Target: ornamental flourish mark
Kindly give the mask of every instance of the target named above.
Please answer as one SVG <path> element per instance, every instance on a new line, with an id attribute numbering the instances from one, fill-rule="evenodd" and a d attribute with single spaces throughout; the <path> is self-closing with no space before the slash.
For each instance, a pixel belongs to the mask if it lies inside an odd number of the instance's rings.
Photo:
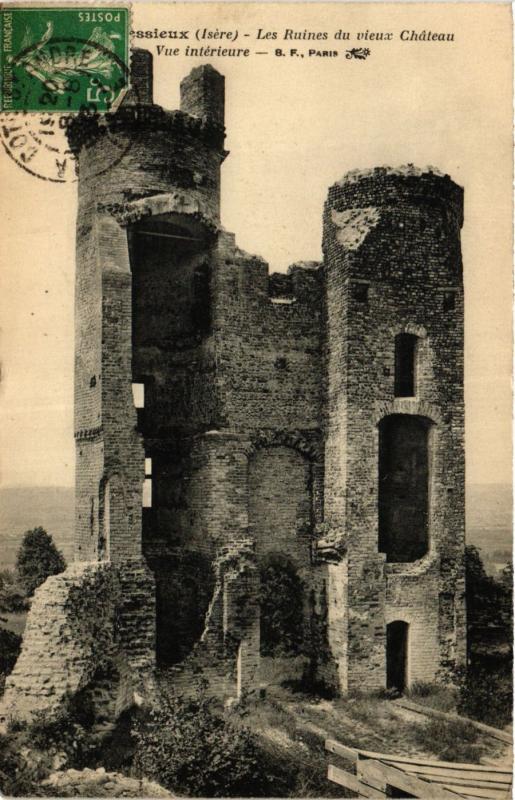
<path id="1" fill-rule="evenodd" d="M 352 59 L 365 60 L 371 53 L 370 48 L 352 48 L 346 51 L 346 59 Z"/>

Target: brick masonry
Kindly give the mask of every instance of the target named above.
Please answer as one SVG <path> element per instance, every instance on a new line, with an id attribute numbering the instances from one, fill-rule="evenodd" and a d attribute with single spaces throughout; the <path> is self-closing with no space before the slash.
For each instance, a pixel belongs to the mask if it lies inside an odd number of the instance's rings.
<path id="1" fill-rule="evenodd" d="M 13 672 L 8 676 L 1 708 L 2 723 L 12 717 L 26 718 L 38 711 L 51 713 L 70 697 L 82 691 L 89 692 L 100 718 L 107 713 L 111 718 L 133 702 L 134 692 L 147 693 L 155 662 L 154 649 L 155 608 L 152 575 L 141 560 L 126 560 L 122 569 L 109 562 L 75 562 L 63 573 L 51 577 L 35 592 L 23 639 L 22 649 Z"/>
<path id="2" fill-rule="evenodd" d="M 76 120 L 68 134 L 79 161 L 79 206 L 77 222 L 75 417 L 77 451 L 75 564 L 116 566 L 119 584 L 127 570 L 125 627 L 138 643 L 140 661 L 151 669 L 155 654 L 172 683 L 185 687 L 193 675 L 205 674 L 218 694 L 240 697 L 259 684 L 260 568 L 273 552 L 291 559 L 304 591 L 304 651 L 315 673 L 340 691 L 384 688 L 399 654 L 387 652 L 389 623 L 407 622 L 407 659 L 400 682 L 432 681 L 465 660 L 464 524 L 463 285 L 459 230 L 463 222 L 463 190 L 436 170 L 378 168 L 350 173 L 330 188 L 324 211 L 323 262 L 294 263 L 285 274 L 271 274 L 262 258 L 243 252 L 220 226 L 220 167 L 224 159 L 224 79 L 211 66 L 197 67 L 181 84 L 181 110 L 168 112 L 153 104 L 151 55 L 135 51 L 133 89 L 119 110 L 101 120 Z M 411 392 L 397 396 L 396 336 L 414 336 Z M 148 598 L 134 593 L 131 564 L 149 563 Z M 31 619 L 43 602 L 54 603 L 52 587 L 67 581 L 66 574 L 40 592 Z M 138 605 L 153 609 L 155 590 L 157 645 L 147 616 L 142 624 Z M 379 504 L 387 508 L 389 526 L 379 550 Z M 144 390 L 144 407 L 136 408 L 131 384 Z M 22 676 L 17 667 L 8 690 L 14 693 Z M 143 482 L 152 487 L 152 501 L 143 503 Z M 37 644 L 29 625 L 24 652 Z"/>

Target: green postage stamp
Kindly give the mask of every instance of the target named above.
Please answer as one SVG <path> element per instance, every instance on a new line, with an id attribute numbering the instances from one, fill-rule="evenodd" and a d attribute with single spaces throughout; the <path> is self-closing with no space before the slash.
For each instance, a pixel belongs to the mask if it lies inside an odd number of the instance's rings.
<path id="1" fill-rule="evenodd" d="M 9 5 L 0 8 L 0 112 L 50 112 L 69 113 L 83 111 L 104 112 L 116 107 L 129 87 L 129 46 L 130 12 L 127 7 L 111 5 L 99 6 L 57 6 Z"/>

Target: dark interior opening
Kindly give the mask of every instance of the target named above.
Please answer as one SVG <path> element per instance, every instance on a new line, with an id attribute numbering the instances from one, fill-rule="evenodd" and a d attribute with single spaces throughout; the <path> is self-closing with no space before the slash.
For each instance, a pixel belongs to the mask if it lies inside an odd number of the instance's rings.
<path id="1" fill-rule="evenodd" d="M 206 253 L 206 242 L 201 231 L 193 228 L 187 220 L 171 221 L 155 217 L 143 221 L 131 230 L 130 249 L 132 278 L 133 322 L 133 345 L 136 356 L 139 348 L 157 346 L 163 349 L 175 350 L 179 341 L 183 341 L 185 336 L 202 335 L 209 331 L 210 322 L 209 301 L 209 268 Z"/>
<path id="2" fill-rule="evenodd" d="M 303 642 L 304 591 L 303 584 L 291 559 L 279 553 L 271 553 L 263 559 L 260 572 L 261 581 L 260 604 L 260 653 L 265 656 L 291 656 L 300 653 Z"/>
<path id="3" fill-rule="evenodd" d="M 387 625 L 386 659 L 387 665 L 387 689 L 395 689 L 401 692 L 405 691 L 407 676 L 408 636 L 408 623 L 401 621 L 396 621 Z"/>
<path id="4" fill-rule="evenodd" d="M 183 660 L 190 652 L 203 633 L 206 615 L 213 593 L 215 581 L 210 561 L 200 553 L 186 551 L 176 556 L 163 556 L 147 559 L 156 579 L 156 656 L 159 665 L 164 666 L 175 664 Z"/>
<path id="5" fill-rule="evenodd" d="M 355 281 L 352 284 L 352 295 L 354 299 L 361 304 L 368 305 L 369 299 L 369 285 L 367 282 Z"/>
<path id="6" fill-rule="evenodd" d="M 396 397 L 411 397 L 415 395 L 417 337 L 414 334 L 402 333 L 395 337 L 395 377 L 394 392 Z"/>
<path id="7" fill-rule="evenodd" d="M 456 294 L 455 290 L 446 290 L 443 295 L 443 311 L 445 312 L 454 311 L 455 309 Z"/>
<path id="8" fill-rule="evenodd" d="M 379 526 L 379 551 L 385 553 L 388 562 L 410 562 L 420 558 L 427 553 L 429 541 L 429 439 L 430 421 L 422 417 L 398 414 L 385 417 L 379 424 L 378 522 Z"/>

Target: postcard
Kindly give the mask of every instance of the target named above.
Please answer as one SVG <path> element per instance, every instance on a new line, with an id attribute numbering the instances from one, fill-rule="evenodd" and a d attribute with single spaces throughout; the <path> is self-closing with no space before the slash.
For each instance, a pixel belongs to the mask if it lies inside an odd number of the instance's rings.
<path id="1" fill-rule="evenodd" d="M 0 209 L 2 226 L 0 380 L 0 792 L 6 796 L 243 797 L 509 797 L 512 780 L 512 503 L 511 393 L 512 219 L 512 20 L 508 3 L 89 3 L 43 3 L 5 2 L 0 8 Z"/>

